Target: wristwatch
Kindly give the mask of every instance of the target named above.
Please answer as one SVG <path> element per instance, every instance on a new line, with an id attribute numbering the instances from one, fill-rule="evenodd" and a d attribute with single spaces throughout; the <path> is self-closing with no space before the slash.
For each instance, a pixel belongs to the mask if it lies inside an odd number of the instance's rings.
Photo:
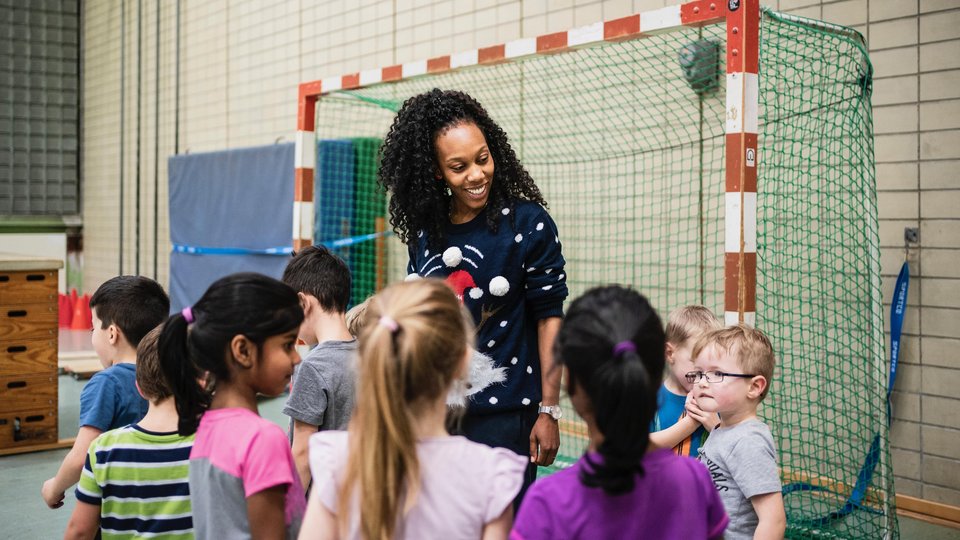
<path id="1" fill-rule="evenodd" d="M 563 414 L 561 407 L 558 405 L 549 406 L 545 406 L 541 404 L 538 409 L 538 413 L 541 414 L 545 413 L 551 416 L 554 420 L 558 420 L 562 418 Z"/>

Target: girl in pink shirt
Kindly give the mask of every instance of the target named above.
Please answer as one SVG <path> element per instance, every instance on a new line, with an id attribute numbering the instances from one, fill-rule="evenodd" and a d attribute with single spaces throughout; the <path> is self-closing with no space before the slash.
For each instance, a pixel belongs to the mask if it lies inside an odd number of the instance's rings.
<path id="1" fill-rule="evenodd" d="M 288 386 L 295 365 L 301 361 L 295 347 L 298 329 L 304 317 L 296 292 L 276 279 L 253 273 L 237 273 L 214 282 L 197 303 L 168 318 L 159 340 L 159 352 L 164 373 L 172 388 L 179 416 L 180 435 L 196 434 L 189 465 L 189 485 L 196 538 L 296 538 L 305 508 L 305 499 L 286 436 L 282 428 L 258 416 L 257 395 L 278 396 Z"/>
<path id="2" fill-rule="evenodd" d="M 314 484 L 300 538 L 403 539 L 441 538 L 448 539 L 506 538 L 512 519 L 512 501 L 520 489 L 528 460 L 504 448 L 491 448 L 448 433 L 445 429 L 446 395 L 456 380 L 466 378 L 470 355 L 468 341 L 475 334 L 468 314 L 462 309 L 453 291 L 440 280 L 425 279 L 392 285 L 371 300 L 359 338 L 357 405 L 347 432 L 319 432 L 310 438 L 310 463 Z"/>

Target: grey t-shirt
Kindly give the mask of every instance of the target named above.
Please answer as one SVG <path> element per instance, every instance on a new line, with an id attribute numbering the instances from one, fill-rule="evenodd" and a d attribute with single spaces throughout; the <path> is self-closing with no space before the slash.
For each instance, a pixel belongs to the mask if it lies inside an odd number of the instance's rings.
<path id="1" fill-rule="evenodd" d="M 289 398 L 283 410 L 291 419 L 290 437 L 292 442 L 293 420 L 298 420 L 305 423 L 318 426 L 318 430 L 345 430 L 354 406 L 355 386 L 355 378 L 354 359 L 357 348 L 357 340 L 347 341 L 327 341 L 319 344 L 306 355 L 296 369 Z"/>
<path id="2" fill-rule="evenodd" d="M 723 503 L 730 520 L 724 535 L 724 539 L 752 539 L 758 523 L 758 517 L 750 500 L 753 496 L 781 491 L 781 486 L 777 464 L 777 456 L 770 430 L 766 424 L 759 420 L 748 420 L 731 427 L 715 429 L 707 439 L 706 443 L 700 450 L 699 459 L 707 468 Z"/>

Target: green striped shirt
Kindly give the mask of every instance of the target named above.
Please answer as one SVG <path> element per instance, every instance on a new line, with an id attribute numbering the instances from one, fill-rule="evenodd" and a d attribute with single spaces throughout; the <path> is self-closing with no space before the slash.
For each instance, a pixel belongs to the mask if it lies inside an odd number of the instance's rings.
<path id="1" fill-rule="evenodd" d="M 105 432 L 91 444 L 76 492 L 77 499 L 82 502 L 101 506 L 101 531 L 103 540 L 145 538 L 164 540 L 192 540 L 194 536 L 189 488 L 189 458 L 195 436 L 182 437 L 176 433 L 162 433 L 150 432 L 134 424 L 129 426 Z"/>

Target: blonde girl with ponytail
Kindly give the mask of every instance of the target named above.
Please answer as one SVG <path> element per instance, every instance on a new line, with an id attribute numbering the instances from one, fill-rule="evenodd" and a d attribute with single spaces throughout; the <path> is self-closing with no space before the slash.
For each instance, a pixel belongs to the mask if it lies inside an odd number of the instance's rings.
<path id="1" fill-rule="evenodd" d="M 300 539 L 339 538 L 374 540 L 437 538 L 506 538 L 512 521 L 512 502 L 521 487 L 527 460 L 508 450 L 485 446 L 445 431 L 446 397 L 455 380 L 464 376 L 470 359 L 469 342 L 473 337 L 474 327 L 451 289 L 439 280 L 426 279 L 392 285 L 370 300 L 359 340 L 357 404 L 347 432 L 319 432 L 310 439 L 310 462 L 314 483 Z"/>

